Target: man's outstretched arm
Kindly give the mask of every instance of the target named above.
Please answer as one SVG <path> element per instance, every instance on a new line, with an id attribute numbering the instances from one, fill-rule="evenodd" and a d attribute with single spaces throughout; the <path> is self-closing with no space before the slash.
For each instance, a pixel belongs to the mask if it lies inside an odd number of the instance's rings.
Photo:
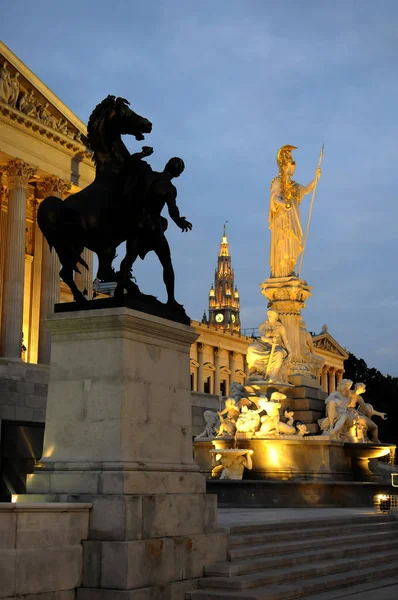
<path id="1" fill-rule="evenodd" d="M 167 205 L 169 214 L 171 218 L 182 231 L 184 232 L 188 231 L 192 229 L 192 224 L 183 217 L 180 216 L 180 213 L 176 203 L 176 196 L 177 194 L 175 188 L 169 192 L 167 200 Z"/>

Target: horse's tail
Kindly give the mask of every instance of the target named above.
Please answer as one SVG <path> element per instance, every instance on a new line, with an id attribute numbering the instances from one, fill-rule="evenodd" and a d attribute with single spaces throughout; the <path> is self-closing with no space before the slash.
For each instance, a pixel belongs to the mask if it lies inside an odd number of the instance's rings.
<path id="1" fill-rule="evenodd" d="M 77 268 L 77 262 L 88 270 L 89 268 L 86 262 L 81 258 L 80 253 L 75 247 L 72 241 L 77 228 L 79 227 L 75 212 L 67 206 L 64 203 L 60 198 L 53 196 L 49 196 L 42 201 L 38 209 L 37 216 L 37 220 L 39 227 L 47 241 L 51 251 L 54 246 L 62 264 L 66 256 L 73 264 L 74 271 L 80 272 Z"/>

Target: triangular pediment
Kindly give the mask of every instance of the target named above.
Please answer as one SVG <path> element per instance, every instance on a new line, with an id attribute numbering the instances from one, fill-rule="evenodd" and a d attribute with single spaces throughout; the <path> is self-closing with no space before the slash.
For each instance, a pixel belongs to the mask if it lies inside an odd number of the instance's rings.
<path id="1" fill-rule="evenodd" d="M 33 132 L 39 131 L 47 137 L 63 145 L 81 150 L 86 147 L 85 138 L 87 132 L 85 124 L 38 78 L 4 43 L 0 41 L 0 112 L 2 117 L 25 127 Z"/>
<path id="2" fill-rule="evenodd" d="M 337 355 L 346 359 L 348 358 L 348 353 L 344 349 L 328 332 L 325 332 L 313 337 L 313 343 L 315 347 L 320 349 L 331 353 Z"/>

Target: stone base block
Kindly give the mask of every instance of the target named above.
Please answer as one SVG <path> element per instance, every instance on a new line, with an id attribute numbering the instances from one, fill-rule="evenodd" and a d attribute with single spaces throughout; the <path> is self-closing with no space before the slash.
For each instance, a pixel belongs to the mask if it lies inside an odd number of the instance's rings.
<path id="1" fill-rule="evenodd" d="M 90 504 L 76 504 L 64 505 L 0 503 L 0 598 L 28 598 L 34 600 L 67 600 L 74 597 L 67 594 L 68 589 L 72 591 L 81 584 L 83 556 L 82 540 L 87 538 Z"/>
<path id="2" fill-rule="evenodd" d="M 83 589 L 110 591 L 115 590 L 135 590 L 139 589 L 140 593 L 149 593 L 146 587 L 152 594 L 154 588 L 162 588 L 169 585 L 187 590 L 192 588 L 192 580 L 203 576 L 204 566 L 226 559 L 227 539 L 226 534 L 220 532 L 183 536 L 143 540 L 132 542 L 88 541 L 84 543 L 84 558 Z M 89 592 L 81 597 L 90 598 Z"/>
<path id="3" fill-rule="evenodd" d="M 41 495 L 27 494 L 18 497 L 18 502 L 88 502 L 92 505 L 89 528 L 89 540 L 112 540 L 124 542 L 170 536 L 191 535 L 212 531 L 216 528 L 217 520 L 217 508 L 216 497 L 202 493 L 199 494 L 112 495 L 60 494 Z M 205 485 L 205 479 L 201 476 Z"/>
<path id="4" fill-rule="evenodd" d="M 76 600 L 185 600 L 187 593 L 197 589 L 199 580 L 180 581 L 171 583 L 164 586 L 143 588 L 136 590 L 108 590 L 81 588 L 77 591 Z"/>
<path id="5" fill-rule="evenodd" d="M 72 463 L 55 463 L 54 468 L 37 470 L 27 476 L 27 488 L 28 494 L 116 494 L 138 494 L 171 493 L 181 494 L 192 493 L 204 493 L 205 489 L 203 478 L 199 472 L 195 472 L 196 466 L 191 464 L 185 471 L 181 465 L 174 469 L 175 465 L 164 465 L 156 471 L 152 470 L 139 470 L 131 465 L 129 471 L 129 464 L 121 465 L 120 469 L 104 470 L 97 464 L 79 464 L 80 469 L 75 471 L 76 465 Z"/>

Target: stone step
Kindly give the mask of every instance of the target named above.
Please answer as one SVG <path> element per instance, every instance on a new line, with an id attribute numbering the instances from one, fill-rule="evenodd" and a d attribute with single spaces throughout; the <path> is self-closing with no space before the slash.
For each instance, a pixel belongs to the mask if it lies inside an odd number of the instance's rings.
<path id="1" fill-rule="evenodd" d="M 334 527 L 321 527 L 318 529 L 302 529 L 278 532 L 274 530 L 273 534 L 269 532 L 248 533 L 245 535 L 230 535 L 228 543 L 231 550 L 243 546 L 247 546 L 255 544 L 266 544 L 279 547 L 282 543 L 298 543 L 309 538 L 318 542 L 322 539 L 326 541 L 341 536 L 360 535 L 363 533 L 370 535 L 375 532 L 386 531 L 398 531 L 398 521 L 391 522 L 366 523 L 359 523 L 355 525 L 347 526 L 341 525 Z"/>
<path id="2" fill-rule="evenodd" d="M 242 558 L 254 557 L 260 555 L 265 555 L 270 556 L 292 554 L 314 548 L 314 541 L 309 535 L 304 539 L 295 539 L 292 541 L 282 542 L 271 544 L 265 537 L 265 542 L 259 543 L 251 543 L 233 546 L 228 548 L 228 558 L 232 561 Z M 342 536 L 343 535 L 329 536 L 324 539 L 317 539 L 317 545 L 322 545 L 325 547 L 331 547 L 340 546 L 352 543 L 361 543 L 368 547 L 370 541 L 376 540 L 385 540 L 398 539 L 397 528 L 389 529 L 382 527 L 375 531 L 369 532 L 365 528 L 357 533 L 353 533 Z"/>
<path id="3" fill-rule="evenodd" d="M 221 599 L 236 600 L 293 600 L 297 598 L 304 600 L 332 600 L 333 596 L 323 599 L 320 594 L 329 593 L 333 590 L 342 589 L 357 585 L 363 586 L 368 582 L 383 581 L 383 585 L 388 579 L 396 576 L 397 564 L 394 560 L 385 564 L 381 563 L 375 566 L 362 568 L 358 566 L 354 570 L 301 579 L 287 584 L 281 583 L 242 590 L 224 590 L 216 588 L 197 589 L 186 594 L 186 600 L 217 600 Z M 373 561 L 378 562 L 376 556 Z M 377 593 L 374 600 L 378 598 Z"/>
<path id="4" fill-rule="evenodd" d="M 239 575 L 261 571 L 272 568 L 279 567 L 293 566 L 304 563 L 310 563 L 315 560 L 337 559 L 350 556 L 365 556 L 368 552 L 368 544 L 371 544 L 372 552 L 377 552 L 386 551 L 394 548 L 398 550 L 398 538 L 391 534 L 388 539 L 383 539 L 375 541 L 373 537 L 371 540 L 365 538 L 359 543 L 346 543 L 339 545 L 335 545 L 331 547 L 327 546 L 315 549 L 313 545 L 308 551 L 299 550 L 289 553 L 270 556 L 265 552 L 260 556 L 237 560 L 215 563 L 205 567 L 205 572 L 206 576 L 230 576 Z"/>
<path id="5" fill-rule="evenodd" d="M 356 556 L 340 559 L 332 559 L 311 561 L 311 564 L 305 564 L 291 567 L 287 564 L 283 567 L 235 576 L 227 577 L 223 576 L 219 577 L 205 577 L 199 581 L 199 587 L 219 588 L 233 590 L 240 590 L 272 584 L 333 574 L 357 569 L 358 563 Z M 361 567 L 371 567 L 376 563 L 380 564 L 394 562 L 397 567 L 398 555 L 398 546 L 381 552 L 372 552 L 361 558 Z"/>
<path id="6" fill-rule="evenodd" d="M 383 590 L 392 586 L 398 586 L 398 576 L 392 577 L 383 578 L 381 582 L 379 578 L 362 583 L 349 586 L 349 588 L 344 587 L 321 593 L 316 593 L 316 595 L 306 596 L 305 600 L 347 600 L 347 598 L 360 597 L 367 592 L 375 592 L 374 595 L 375 600 L 383 596 Z"/>
<path id="7" fill-rule="evenodd" d="M 326 529 L 342 525 L 345 527 L 366 523 L 378 523 L 387 522 L 394 523 L 395 519 L 392 515 L 372 514 L 355 515 L 348 517 L 343 517 L 316 519 L 309 521 L 304 519 L 300 520 L 290 520 L 278 522 L 258 523 L 255 525 L 240 525 L 229 527 L 230 536 L 237 534 L 243 534 L 256 533 L 266 531 L 270 534 L 278 535 L 284 530 L 295 531 L 304 530 L 312 533 L 312 529 Z"/>

